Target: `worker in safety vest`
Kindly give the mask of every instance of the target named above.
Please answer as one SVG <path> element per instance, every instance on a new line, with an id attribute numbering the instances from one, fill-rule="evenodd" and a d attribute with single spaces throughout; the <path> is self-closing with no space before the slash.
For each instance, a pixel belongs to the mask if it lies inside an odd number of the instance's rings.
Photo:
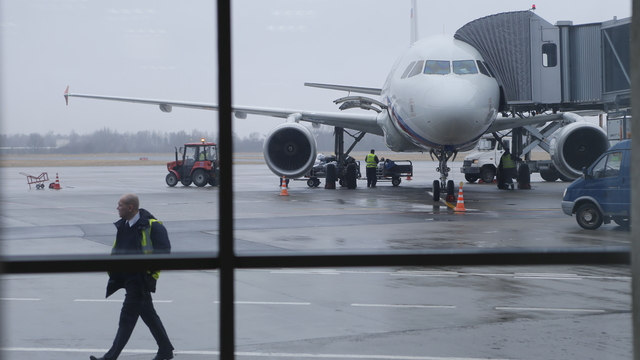
<path id="1" fill-rule="evenodd" d="M 106 296 L 108 297 L 119 289 L 124 288 L 126 292 L 122 308 L 120 314 L 118 330 L 110 350 L 102 357 L 90 356 L 90 360 L 113 360 L 117 359 L 130 337 L 139 318 L 147 325 L 159 348 L 154 360 L 166 360 L 174 357 L 172 344 L 159 317 L 154 308 L 151 293 L 156 291 L 156 284 L 160 271 L 148 270 L 150 271 L 128 271 L 110 272 Z M 112 251 L 112 255 L 137 254 L 170 254 L 171 247 L 166 228 L 153 215 L 143 208 L 139 208 L 139 200 L 136 194 L 125 194 L 119 200 L 117 209 L 121 219 L 115 223 L 117 229 L 116 238 Z M 102 323 L 95 326 L 107 326 Z"/>
<path id="2" fill-rule="evenodd" d="M 377 178 L 376 173 L 377 165 L 379 161 L 377 156 L 375 155 L 375 151 L 373 148 L 370 153 L 366 155 L 365 160 L 366 163 L 367 187 L 375 187 L 377 182 Z"/>
<path id="3" fill-rule="evenodd" d="M 498 168 L 498 188 L 503 189 L 514 188 L 513 179 L 516 175 L 516 162 L 521 160 L 510 153 L 508 148 L 505 147 L 505 150 L 503 154 L 500 159 L 500 162 Z"/>

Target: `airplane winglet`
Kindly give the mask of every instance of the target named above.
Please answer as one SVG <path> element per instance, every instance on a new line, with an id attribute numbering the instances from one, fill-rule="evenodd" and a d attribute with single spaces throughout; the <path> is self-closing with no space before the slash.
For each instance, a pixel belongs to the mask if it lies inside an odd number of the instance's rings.
<path id="1" fill-rule="evenodd" d="M 64 96 L 67 107 L 68 105 L 69 89 L 69 87 L 68 85 L 64 93 Z"/>

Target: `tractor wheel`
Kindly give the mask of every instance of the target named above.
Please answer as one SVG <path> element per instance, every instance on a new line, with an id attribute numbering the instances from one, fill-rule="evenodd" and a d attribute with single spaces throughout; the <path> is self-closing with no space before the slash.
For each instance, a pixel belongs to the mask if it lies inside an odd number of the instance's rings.
<path id="1" fill-rule="evenodd" d="M 168 186 L 170 187 L 174 187 L 178 183 L 178 179 L 176 175 L 175 174 L 170 172 L 166 177 L 165 180 Z"/>
<path id="2" fill-rule="evenodd" d="M 207 185 L 209 181 L 209 175 L 205 170 L 201 169 L 197 169 L 193 174 L 192 176 L 193 182 L 195 185 L 199 187 L 203 187 Z"/>
<path id="3" fill-rule="evenodd" d="M 184 186 L 190 186 L 192 184 L 192 180 L 190 179 L 188 180 L 183 178 L 183 179 L 180 180 L 181 184 Z"/>

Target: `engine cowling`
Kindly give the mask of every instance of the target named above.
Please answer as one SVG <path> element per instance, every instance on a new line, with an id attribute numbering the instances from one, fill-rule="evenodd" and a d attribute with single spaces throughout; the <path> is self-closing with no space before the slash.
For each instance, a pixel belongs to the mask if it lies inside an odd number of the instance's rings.
<path id="1" fill-rule="evenodd" d="M 593 124 L 583 121 L 578 121 L 563 127 L 551 136 L 550 147 L 550 151 L 551 159 L 557 171 L 569 179 L 575 179 L 582 175 L 582 167 L 588 167 L 603 153 L 611 146 L 604 130 Z"/>
<path id="2" fill-rule="evenodd" d="M 265 139 L 263 151 L 265 161 L 267 165 L 273 173 L 279 176 L 284 176 L 288 178 L 298 178 L 309 172 L 313 167 L 317 154 L 315 138 L 308 128 L 298 123 L 283 123 L 272 129 Z"/>

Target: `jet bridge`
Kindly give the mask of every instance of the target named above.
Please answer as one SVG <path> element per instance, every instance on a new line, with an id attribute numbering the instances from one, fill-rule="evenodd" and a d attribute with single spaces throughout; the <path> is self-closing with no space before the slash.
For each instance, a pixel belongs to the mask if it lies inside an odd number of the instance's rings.
<path id="1" fill-rule="evenodd" d="M 456 32 L 455 38 L 470 44 L 478 50 L 489 65 L 499 84 L 502 92 L 501 111 L 516 113 L 528 111 L 542 112 L 549 110 L 569 111 L 592 110 L 607 112 L 630 107 L 630 30 L 631 18 L 574 26 L 571 21 L 561 21 L 554 26 L 530 10 L 497 14 L 481 18 L 468 23 Z"/>
<path id="2" fill-rule="evenodd" d="M 549 182 L 558 177 L 567 182 L 580 175 L 581 167 L 586 166 L 609 146 L 609 140 L 630 135 L 629 121 L 630 107 L 630 18 L 574 26 L 571 21 L 561 21 L 553 25 L 530 10 L 495 14 L 472 21 L 460 28 L 453 37 L 474 46 L 482 55 L 499 84 L 501 93 L 500 110 L 504 116 L 523 117 L 550 111 L 578 112 L 594 114 L 607 113 L 608 128 L 615 129 L 607 134 L 591 124 L 568 121 L 535 127 L 527 126 L 513 129 L 512 153 L 524 158 L 531 171 L 539 171 Z M 530 161 L 530 151 L 538 145 L 551 154 L 552 161 Z"/>

